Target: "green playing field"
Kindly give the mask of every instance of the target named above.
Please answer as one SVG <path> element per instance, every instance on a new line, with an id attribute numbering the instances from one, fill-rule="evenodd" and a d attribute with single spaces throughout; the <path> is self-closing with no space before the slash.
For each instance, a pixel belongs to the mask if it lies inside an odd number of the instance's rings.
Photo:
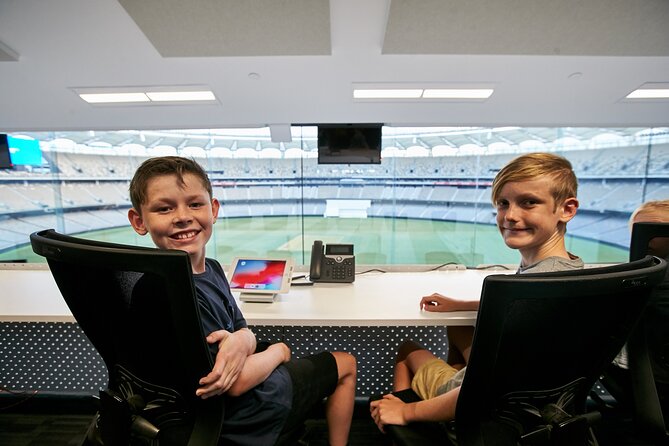
<path id="1" fill-rule="evenodd" d="M 322 240 L 326 243 L 354 243 L 357 264 L 438 264 L 454 262 L 471 266 L 496 263 L 515 264 L 519 262 L 519 254 L 505 246 L 494 226 L 468 223 L 396 218 L 373 218 L 353 219 L 286 216 L 264 217 L 218 219 L 215 226 L 215 232 L 208 246 L 208 256 L 216 258 L 223 264 L 229 263 L 233 257 L 249 255 L 264 256 L 290 256 L 298 263 L 308 263 L 311 244 L 316 240 Z M 627 250 L 593 241 L 567 236 L 567 248 L 589 263 L 621 262 L 627 260 Z M 153 246 L 150 237 L 139 237 L 129 226 L 95 231 L 77 235 L 82 237 L 118 243 Z M 4 252 L 0 259 L 26 258 L 31 262 L 42 262 L 42 258 L 34 254 L 28 245 L 15 250 Z"/>

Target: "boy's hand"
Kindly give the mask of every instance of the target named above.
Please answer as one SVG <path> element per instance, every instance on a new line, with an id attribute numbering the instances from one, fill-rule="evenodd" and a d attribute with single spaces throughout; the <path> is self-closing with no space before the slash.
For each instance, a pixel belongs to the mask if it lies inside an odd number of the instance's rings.
<path id="1" fill-rule="evenodd" d="M 386 394 L 382 399 L 371 402 L 370 407 L 371 416 L 379 429 L 384 432 L 384 426 L 389 424 L 394 425 L 406 425 L 409 421 L 406 413 L 411 407 L 411 405 L 404 402 L 392 394 Z"/>
<path id="2" fill-rule="evenodd" d="M 438 293 L 432 293 L 434 294 L 422 298 L 420 304 L 420 308 L 425 311 L 434 312 L 468 311 L 477 311 L 479 307 L 479 300 L 468 300 L 458 299 L 442 295 Z"/>
<path id="3" fill-rule="evenodd" d="M 436 293 L 431 294 L 433 295 L 425 296 L 421 299 L 420 306 L 422 310 L 434 312 L 439 312 L 458 311 L 461 309 L 459 307 L 461 303 L 459 300 Z"/>
<path id="4" fill-rule="evenodd" d="M 220 330 L 211 333 L 207 338 L 207 342 L 211 344 L 218 343 L 219 347 L 214 366 L 211 372 L 199 381 L 201 387 L 196 391 L 196 395 L 205 398 L 221 394 L 227 391 L 236 380 L 242 370 L 247 357 L 249 354 L 249 345 L 245 335 L 241 330 L 234 333 L 231 333 L 225 330 Z"/>

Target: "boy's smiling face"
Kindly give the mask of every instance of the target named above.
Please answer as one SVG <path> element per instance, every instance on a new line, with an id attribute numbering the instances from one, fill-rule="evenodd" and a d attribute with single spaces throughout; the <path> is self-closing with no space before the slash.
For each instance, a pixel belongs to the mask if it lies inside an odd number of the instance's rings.
<path id="1" fill-rule="evenodd" d="M 575 198 L 568 198 L 562 203 L 556 204 L 551 191 L 551 186 L 553 179 L 547 176 L 541 176 L 534 180 L 527 181 L 509 182 L 504 185 L 500 191 L 496 204 L 497 212 L 497 225 L 507 246 L 520 251 L 523 261 L 523 267 L 552 256 L 568 257 L 564 242 L 565 225 L 576 213 L 578 202 Z"/>
<path id="2" fill-rule="evenodd" d="M 155 177 L 148 181 L 146 189 L 146 199 L 138 213 L 134 208 L 129 211 L 128 216 L 131 224 L 136 232 L 141 235 L 149 233 L 156 246 L 162 249 L 178 249 L 188 252 L 194 274 L 204 272 L 205 246 L 211 236 L 214 223 L 218 214 L 219 204 L 216 199 L 212 199 L 199 178 L 195 175 L 186 172 L 183 176 L 184 184 L 180 183 L 176 175 L 163 175 Z"/>

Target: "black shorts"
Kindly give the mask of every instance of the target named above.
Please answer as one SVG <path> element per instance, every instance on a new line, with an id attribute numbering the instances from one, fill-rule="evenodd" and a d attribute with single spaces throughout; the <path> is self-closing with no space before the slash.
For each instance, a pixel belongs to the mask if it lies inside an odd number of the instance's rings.
<path id="1" fill-rule="evenodd" d="M 338 373 L 336 361 L 333 355 L 327 351 L 282 364 L 289 372 L 293 386 L 292 407 L 284 426 L 283 432 L 290 432 L 300 428 L 316 404 L 320 404 L 323 400 L 334 392 L 338 382 Z"/>

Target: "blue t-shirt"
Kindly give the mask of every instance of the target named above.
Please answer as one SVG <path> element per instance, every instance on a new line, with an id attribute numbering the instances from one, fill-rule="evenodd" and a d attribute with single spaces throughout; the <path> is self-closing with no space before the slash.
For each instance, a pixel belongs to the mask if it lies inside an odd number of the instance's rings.
<path id="1" fill-rule="evenodd" d="M 274 444 L 283 427 L 291 408 L 292 398 L 292 383 L 286 368 L 279 365 L 265 381 L 239 397 L 226 396 L 225 415 L 221 438 L 226 440 L 225 444 L 254 445 Z M 232 295 L 222 268 L 216 260 L 206 258 L 205 273 L 193 275 L 199 307 L 204 335 L 222 329 L 232 332 L 248 326 Z M 219 346 L 215 344 L 209 346 L 214 361 Z"/>
<path id="2" fill-rule="evenodd" d="M 134 285 L 130 306 L 130 331 L 138 341 L 136 349 L 132 353 L 135 372 L 154 384 L 171 388 L 181 393 L 190 392 L 192 388 L 175 388 L 179 384 L 192 377 L 182 375 L 185 368 L 179 357 L 171 350 L 176 341 L 173 328 L 169 324 L 170 316 L 164 297 L 164 283 L 150 275 L 145 275 Z M 286 367 L 278 366 L 265 381 L 239 397 L 222 396 L 225 400 L 225 415 L 221 438 L 225 444 L 243 445 L 274 444 L 284 426 L 292 404 L 293 385 Z M 193 275 L 203 334 L 207 335 L 214 331 L 223 329 L 232 332 L 248 326 L 231 293 L 227 280 L 219 263 L 211 259 L 206 259 L 205 273 Z M 212 361 L 215 361 L 218 344 L 209 345 Z"/>

